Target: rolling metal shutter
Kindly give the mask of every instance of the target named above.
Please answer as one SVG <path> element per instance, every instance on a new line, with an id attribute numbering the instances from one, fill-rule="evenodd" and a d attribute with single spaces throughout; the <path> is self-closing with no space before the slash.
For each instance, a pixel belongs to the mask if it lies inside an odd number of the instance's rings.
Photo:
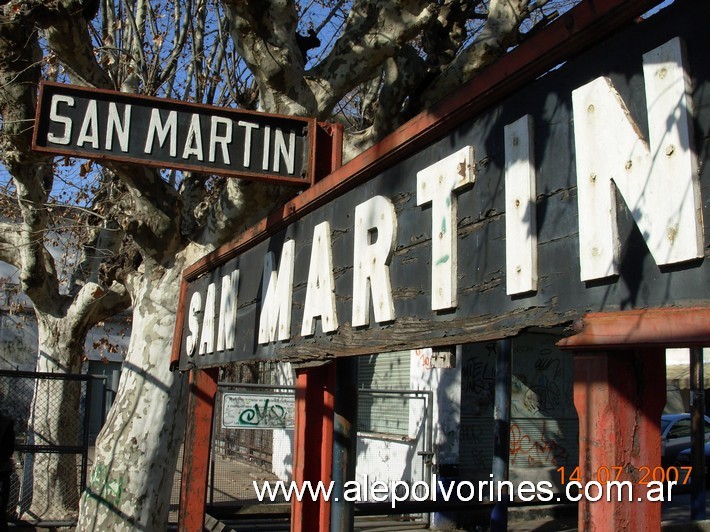
<path id="1" fill-rule="evenodd" d="M 558 337 L 542 334 L 526 334 L 513 340 L 510 452 L 510 478 L 514 480 L 558 480 L 557 468 L 563 466 L 569 470 L 578 464 L 578 421 L 573 402 L 573 371 L 572 356 L 557 349 L 554 344 Z M 464 345 L 463 355 L 460 440 L 460 473 L 462 479 L 488 480 L 491 470 L 493 447 L 493 411 L 495 383 L 495 343 Z"/>
<path id="2" fill-rule="evenodd" d="M 372 390 L 407 390 L 410 386 L 410 362 L 411 356 L 409 351 L 395 352 L 364 356 L 358 358 L 358 387 L 361 391 L 358 397 L 358 431 L 362 432 L 401 435 L 407 435 L 409 428 L 409 402 L 407 398 L 392 394 L 382 394 Z"/>

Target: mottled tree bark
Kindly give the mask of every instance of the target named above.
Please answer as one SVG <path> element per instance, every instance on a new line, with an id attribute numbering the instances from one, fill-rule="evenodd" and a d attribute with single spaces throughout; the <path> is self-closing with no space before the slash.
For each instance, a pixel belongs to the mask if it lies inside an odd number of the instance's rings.
<path id="1" fill-rule="evenodd" d="M 185 380 L 182 374 L 169 371 L 169 358 L 174 326 L 180 274 L 186 260 L 182 257 L 171 269 L 164 269 L 154 265 L 131 276 L 128 283 L 134 302 L 132 335 L 116 399 L 104 426 L 97 439 L 95 450 L 95 462 L 91 472 L 87 490 L 82 497 L 78 530 L 163 530 L 167 522 L 173 478 L 184 429 Z"/>

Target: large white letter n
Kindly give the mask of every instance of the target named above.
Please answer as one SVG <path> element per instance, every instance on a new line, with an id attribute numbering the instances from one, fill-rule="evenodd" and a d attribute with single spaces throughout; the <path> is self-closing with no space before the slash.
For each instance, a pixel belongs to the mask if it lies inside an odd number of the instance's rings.
<path id="1" fill-rule="evenodd" d="M 700 195 L 696 160 L 691 145 L 692 137 L 691 104 L 683 62 L 683 48 L 680 39 L 676 38 L 643 56 L 643 61 L 649 132 L 648 143 L 643 139 L 619 95 L 607 78 L 598 78 L 572 93 L 578 187 L 580 262 L 582 280 L 602 279 L 618 273 L 619 253 L 614 185 L 624 199 L 657 265 L 669 265 L 703 257 L 703 242 Z"/>

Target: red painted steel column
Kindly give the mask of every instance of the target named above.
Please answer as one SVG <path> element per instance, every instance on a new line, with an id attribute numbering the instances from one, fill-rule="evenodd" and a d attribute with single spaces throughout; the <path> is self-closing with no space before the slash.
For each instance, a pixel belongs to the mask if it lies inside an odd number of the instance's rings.
<path id="1" fill-rule="evenodd" d="M 612 500 L 607 502 L 606 497 L 596 502 L 591 502 L 584 497 L 580 499 L 578 524 L 580 531 L 661 530 L 661 503 L 645 501 L 647 486 L 638 482 L 652 480 L 643 476 L 661 465 L 660 436 L 660 419 L 665 402 L 665 349 L 659 347 L 598 351 L 575 351 L 574 373 L 574 400 L 579 418 L 579 461 L 582 484 L 594 480 L 604 483 L 609 474 L 612 481 L 621 467 L 620 481 L 629 480 L 633 487 L 633 501 L 628 501 L 628 492 L 624 492 L 623 501 L 616 501 L 614 490 Z M 598 490 L 589 485 L 591 497 L 597 497 Z"/>
<path id="2" fill-rule="evenodd" d="M 215 399 L 217 391 L 218 367 L 204 370 L 194 369 L 189 372 L 189 385 L 186 429 L 185 433 L 178 519 L 178 527 L 180 531 L 191 532 L 203 532 L 209 468 L 210 447 Z"/>
<path id="3" fill-rule="evenodd" d="M 296 412 L 293 457 L 293 479 L 300 489 L 305 481 L 310 481 L 315 491 L 317 481 L 322 481 L 327 489 L 332 477 L 333 445 L 333 428 L 335 364 L 329 363 L 321 366 L 306 368 L 296 370 Z M 306 494 L 300 502 L 294 498 L 291 502 L 291 532 L 305 532 L 326 531 L 330 529 L 330 502 L 321 499 L 314 501 L 308 496 L 310 491 L 306 490 Z"/>

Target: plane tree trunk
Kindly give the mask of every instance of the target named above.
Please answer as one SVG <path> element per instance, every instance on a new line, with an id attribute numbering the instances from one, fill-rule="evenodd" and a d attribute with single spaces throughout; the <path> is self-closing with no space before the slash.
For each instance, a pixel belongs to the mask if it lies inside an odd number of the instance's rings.
<path id="1" fill-rule="evenodd" d="M 0 225 L 0 260 L 15 266 L 21 291 L 31 300 L 38 327 L 37 371 L 52 373 L 80 373 L 85 352 L 84 347 L 87 331 L 95 324 L 126 308 L 129 302 L 125 289 L 98 271 L 104 259 L 113 255 L 120 244 L 122 234 L 98 218 L 72 214 L 70 209 L 61 211 L 70 215 L 53 217 L 49 207 L 54 180 L 54 167 L 51 158 L 34 153 L 31 149 L 31 138 L 38 84 L 41 77 L 41 52 L 37 32 L 31 20 L 23 18 L 15 6 L 6 6 L 0 21 L 0 111 L 2 115 L 2 129 L 0 133 L 0 159 L 13 180 L 3 185 L 15 195 L 4 195 L 0 205 L 3 221 Z M 76 454 L 38 453 L 28 463 L 24 478 L 30 478 L 32 497 L 24 517 L 46 520 L 73 520 L 77 516 L 79 492 L 79 471 Z M 35 388 L 28 423 L 28 436 L 31 443 L 37 445 L 79 445 L 83 436 L 80 421 L 80 390 L 77 381 L 39 379 Z M 82 241 L 76 244 L 59 236 L 65 228 L 83 226 Z M 53 241 L 65 241 L 62 255 L 56 259 L 49 251 Z M 68 277 L 60 270 L 70 262 L 77 268 Z M 19 15 L 12 18 L 8 12 Z"/>
<path id="2" fill-rule="evenodd" d="M 179 286 L 178 280 L 184 260 L 169 269 L 157 268 L 142 275 L 134 275 L 128 283 L 134 303 L 131 338 L 115 402 L 96 441 L 95 460 L 86 491 L 82 497 L 78 530 L 163 530 L 168 520 L 171 490 L 184 428 L 183 410 L 186 380 L 182 374 L 170 371 L 169 364 Z"/>
<path id="3" fill-rule="evenodd" d="M 80 417 L 76 414 L 80 411 L 81 381 L 39 378 L 36 382 L 28 427 L 28 440 L 35 445 L 62 446 L 76 446 L 82 443 L 83 429 Z M 59 453 L 36 453 L 32 458 L 32 496 L 30 508 L 23 517 L 47 521 L 72 521 L 76 519 L 79 494 L 79 455 Z M 75 336 L 67 325 L 68 320 L 49 319 L 38 312 L 39 355 L 36 368 L 38 372 L 80 374 L 83 346 L 75 342 Z"/>

